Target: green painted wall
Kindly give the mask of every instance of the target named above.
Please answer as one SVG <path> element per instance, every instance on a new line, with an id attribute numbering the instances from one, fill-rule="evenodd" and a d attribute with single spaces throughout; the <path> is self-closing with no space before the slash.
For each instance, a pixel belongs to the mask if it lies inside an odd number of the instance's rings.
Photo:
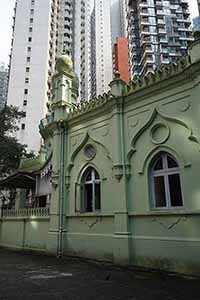
<path id="1" fill-rule="evenodd" d="M 126 86 L 119 78 L 118 73 L 110 86 L 112 91 L 89 102 L 74 106 L 70 93 L 77 94 L 73 89 L 73 73 L 69 72 L 69 65 L 63 57 L 58 61 L 63 67 L 58 69 L 54 81 L 54 95 L 49 105 L 51 118 L 41 122 L 40 131 L 46 142 L 51 143 L 53 153 L 52 194 L 49 223 L 41 221 L 29 222 L 26 227 L 26 247 L 44 248 L 49 253 L 59 255 L 66 254 L 112 261 L 117 264 L 134 265 L 187 273 L 197 273 L 200 269 L 200 258 L 198 254 L 200 247 L 200 187 L 199 183 L 200 163 L 200 129 L 199 125 L 200 105 L 200 62 L 199 47 L 200 41 L 195 41 L 190 48 L 190 56 L 147 76 L 142 79 L 136 78 Z M 167 152 L 175 157 L 179 164 L 184 205 L 179 209 L 155 209 L 152 205 L 152 198 L 150 178 L 150 170 L 153 158 L 163 151 Z M 93 166 L 99 173 L 101 180 L 101 210 L 97 212 L 86 213 L 80 212 L 81 193 L 80 189 L 81 177 L 84 171 L 89 166 Z M 1 227 L 1 244 L 20 245 L 23 222 L 18 221 L 14 223 L 17 238 L 9 237 L 12 227 L 12 220 L 3 220 Z M 96 150 L 96 155 L 89 161 L 85 154 L 85 148 L 87 144 L 92 144 Z"/>
<path id="2" fill-rule="evenodd" d="M 44 251 L 47 247 L 47 239 L 49 227 L 49 218 L 44 218 L 46 217 L 41 218 L 35 217 L 30 218 L 14 217 L 6 217 L 1 220 L 0 225 L 0 235 L 1 241 L 0 245 L 5 247 L 9 247 L 19 249 L 24 249 Z"/>

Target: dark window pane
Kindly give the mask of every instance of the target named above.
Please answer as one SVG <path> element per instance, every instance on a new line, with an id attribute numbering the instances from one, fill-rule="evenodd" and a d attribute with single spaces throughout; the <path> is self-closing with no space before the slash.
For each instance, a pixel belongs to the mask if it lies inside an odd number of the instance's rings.
<path id="1" fill-rule="evenodd" d="M 95 169 L 95 179 L 100 179 L 99 175 L 96 171 Z"/>
<path id="2" fill-rule="evenodd" d="M 160 157 L 157 161 L 154 166 L 154 171 L 158 170 L 162 170 L 163 168 L 163 164 L 162 157 Z"/>
<path id="3" fill-rule="evenodd" d="M 180 178 L 179 174 L 168 175 L 169 181 L 170 196 L 171 200 L 171 206 L 175 207 L 176 206 L 182 206 L 183 204 L 181 191 Z"/>
<path id="4" fill-rule="evenodd" d="M 88 212 L 92 212 L 92 184 L 88 184 L 86 185 L 85 186 L 85 194 L 84 192 L 85 196 L 84 198 L 85 204 L 85 211 Z"/>
<path id="5" fill-rule="evenodd" d="M 168 169 L 169 168 L 174 168 L 178 167 L 178 165 L 174 159 L 173 159 L 169 156 L 167 156 Z"/>
<path id="6" fill-rule="evenodd" d="M 166 207 L 166 201 L 165 190 L 164 177 L 162 176 L 158 176 L 160 177 L 154 177 L 154 183 L 155 199 L 155 206 L 158 207 Z"/>
<path id="7" fill-rule="evenodd" d="M 91 170 L 87 172 L 89 173 L 86 174 L 86 178 L 85 181 L 88 182 L 86 181 L 91 181 L 92 177 L 92 175 Z"/>
<path id="8" fill-rule="evenodd" d="M 38 206 L 41 207 L 46 207 L 47 197 L 48 196 L 40 196 L 38 200 Z"/>
<path id="9" fill-rule="evenodd" d="M 101 199 L 100 194 L 100 184 L 95 184 L 95 210 L 100 210 L 101 208 L 100 197 Z"/>

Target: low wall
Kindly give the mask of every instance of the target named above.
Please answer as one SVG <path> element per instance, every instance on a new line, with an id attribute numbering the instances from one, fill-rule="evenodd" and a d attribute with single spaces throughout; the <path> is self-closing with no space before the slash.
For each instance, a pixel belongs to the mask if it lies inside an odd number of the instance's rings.
<path id="1" fill-rule="evenodd" d="M 79 216 L 74 214 L 74 216 L 70 215 L 66 217 L 66 235 L 64 249 L 64 253 L 70 255 L 82 257 L 93 258 L 108 261 L 113 261 L 113 243 L 114 221 L 114 216 L 110 215 L 99 215 L 94 216 L 86 213 Z"/>
<path id="2" fill-rule="evenodd" d="M 199 229 L 200 221 L 200 213 L 195 212 L 185 213 L 179 212 L 181 213 L 167 213 L 139 215 L 132 215 L 130 218 L 130 228 L 131 234 L 130 238 L 131 260 L 131 264 L 139 266 L 183 273 L 196 274 L 200 274 L 200 258 L 199 254 L 200 244 L 200 233 Z"/>
<path id="3" fill-rule="evenodd" d="M 49 224 L 49 210 L 46 208 L 35 208 L 35 209 L 3 210 L 0 220 L 0 245 L 6 247 L 20 249 L 24 249 L 44 251 L 46 250 L 48 234 Z"/>
<path id="4" fill-rule="evenodd" d="M 63 236 L 63 253 L 66 255 L 78 256 L 114 262 L 121 264 L 128 264 L 137 266 L 191 274 L 200 274 L 200 258 L 199 254 L 200 244 L 200 234 L 199 230 L 200 220 L 200 212 L 152 213 L 143 214 L 129 214 L 129 231 L 127 236 L 122 235 L 118 236 L 116 232 L 116 220 L 114 215 L 95 215 L 93 214 L 67 215 L 65 219 L 65 228 Z M 45 208 L 42 209 L 5 210 L 0 218 L 0 246 L 29 250 L 44 251 L 48 251 L 49 235 L 49 210 Z M 57 231 L 55 238 L 57 242 Z"/>

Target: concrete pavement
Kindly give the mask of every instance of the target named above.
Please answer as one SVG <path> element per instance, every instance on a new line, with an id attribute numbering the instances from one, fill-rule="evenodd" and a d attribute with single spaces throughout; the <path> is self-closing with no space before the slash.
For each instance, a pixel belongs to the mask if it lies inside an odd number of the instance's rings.
<path id="1" fill-rule="evenodd" d="M 119 268 L 109 264 L 91 262 L 84 260 L 68 258 L 60 259 L 39 255 L 12 251 L 5 249 L 0 249 L 0 300 L 91 300 L 186 300 L 200 300 L 200 279 L 189 277 L 178 277 L 173 274 L 169 275 L 152 271 L 147 272 L 140 270 L 128 270 L 124 268 Z"/>

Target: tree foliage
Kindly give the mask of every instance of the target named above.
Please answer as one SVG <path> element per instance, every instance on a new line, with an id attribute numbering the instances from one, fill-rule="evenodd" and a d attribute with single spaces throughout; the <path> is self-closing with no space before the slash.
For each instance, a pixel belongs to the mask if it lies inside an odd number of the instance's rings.
<path id="1" fill-rule="evenodd" d="M 6 106 L 3 110 L 0 111 L 0 178 L 4 177 L 14 172 L 19 166 L 21 156 L 31 157 L 35 155 L 32 153 L 27 153 L 26 148 L 28 146 L 20 144 L 14 136 L 14 133 L 19 130 L 18 124 L 20 120 L 24 115 L 23 111 L 19 111 L 17 107 L 10 106 Z"/>

